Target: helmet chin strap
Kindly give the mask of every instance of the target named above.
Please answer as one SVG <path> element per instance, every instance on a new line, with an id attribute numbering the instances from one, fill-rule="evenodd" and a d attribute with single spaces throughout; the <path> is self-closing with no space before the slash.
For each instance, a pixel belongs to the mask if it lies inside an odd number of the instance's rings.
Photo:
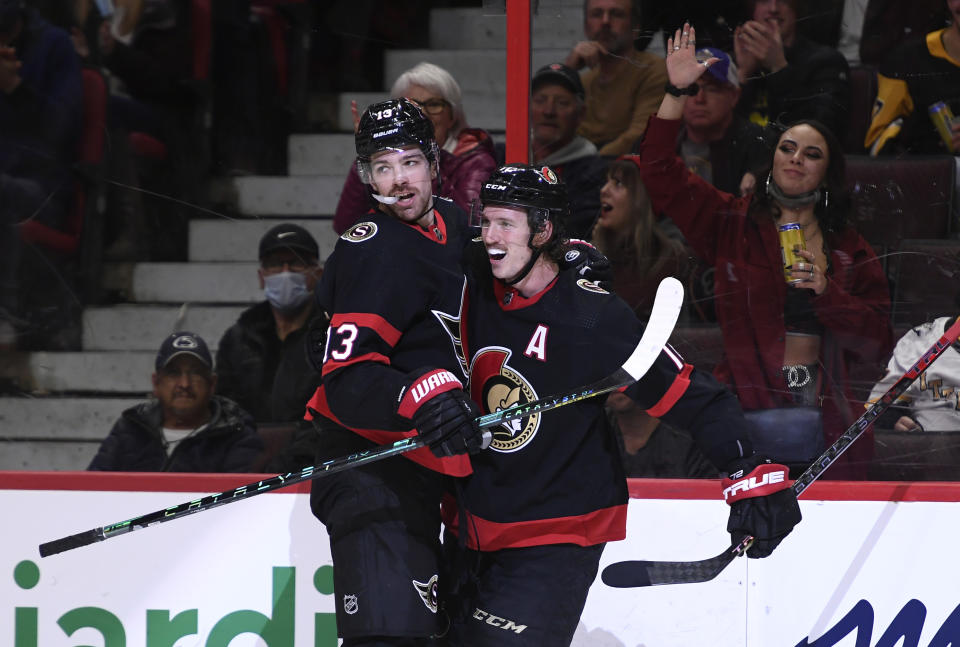
<path id="1" fill-rule="evenodd" d="M 503 281 L 507 286 L 512 286 L 524 279 L 529 274 L 541 253 L 540 249 L 530 248 L 533 250 L 529 260 L 517 275 L 512 279 Z"/>
<path id="2" fill-rule="evenodd" d="M 517 275 L 512 279 L 503 281 L 507 286 L 512 286 L 525 278 L 532 269 L 538 258 L 540 257 L 542 248 L 534 247 L 533 242 L 534 238 L 539 232 L 531 232 L 528 241 L 528 247 L 532 251 L 530 259 L 528 261 Z"/>

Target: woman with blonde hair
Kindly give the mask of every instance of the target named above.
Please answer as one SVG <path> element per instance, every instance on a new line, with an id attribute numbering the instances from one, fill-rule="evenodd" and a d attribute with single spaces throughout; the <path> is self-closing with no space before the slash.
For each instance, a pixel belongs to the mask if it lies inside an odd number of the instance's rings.
<path id="1" fill-rule="evenodd" d="M 492 138 L 483 130 L 468 127 L 459 85 L 449 72 L 432 63 L 422 62 L 398 76 L 391 89 L 391 98 L 405 97 L 416 103 L 433 124 L 435 139 L 439 148 L 439 175 L 434 184 L 434 195 L 449 198 L 469 214 L 473 202 L 478 198 L 481 185 L 496 167 Z M 340 234 L 352 225 L 373 207 L 368 189 L 361 181 L 354 164 L 345 181 L 334 217 L 334 229 Z"/>

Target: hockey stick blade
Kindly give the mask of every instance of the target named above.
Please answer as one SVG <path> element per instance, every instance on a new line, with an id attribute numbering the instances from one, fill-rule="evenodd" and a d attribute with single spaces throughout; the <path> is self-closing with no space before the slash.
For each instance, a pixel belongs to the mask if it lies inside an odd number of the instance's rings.
<path id="1" fill-rule="evenodd" d="M 752 544 L 753 538 L 747 538 L 740 543 L 725 549 L 723 553 L 705 560 L 688 562 L 624 561 L 611 564 L 602 571 L 601 578 L 604 584 L 617 588 L 629 588 L 681 583 L 693 583 L 704 582 L 714 579 L 731 562 Z"/>
<path id="2" fill-rule="evenodd" d="M 849 427 L 797 478 L 792 487 L 798 497 L 854 442 L 905 392 L 916 379 L 960 337 L 960 316 L 937 341 L 877 400 Z M 604 568 L 601 575 L 602 581 L 609 586 L 621 588 L 704 582 L 713 579 L 736 557 L 744 553 L 754 539 L 748 536 L 739 543 L 731 546 L 718 556 L 704 560 L 689 562 L 626 561 L 611 564 Z"/>
<path id="3" fill-rule="evenodd" d="M 398 441 L 327 461 L 319 465 L 307 467 L 300 471 L 283 474 L 123 521 L 47 542 L 39 546 L 40 557 L 45 557 L 88 545 L 142 528 L 168 521 L 337 472 L 367 464 L 424 447 L 426 443 L 421 437 L 411 436 Z M 650 318 L 639 343 L 625 363 L 611 376 L 567 394 L 552 396 L 476 418 L 480 428 L 488 428 L 505 422 L 563 406 L 612 391 L 640 379 L 653 364 L 672 333 L 682 306 L 683 296 L 682 284 L 676 278 L 666 277 L 660 284 Z"/>

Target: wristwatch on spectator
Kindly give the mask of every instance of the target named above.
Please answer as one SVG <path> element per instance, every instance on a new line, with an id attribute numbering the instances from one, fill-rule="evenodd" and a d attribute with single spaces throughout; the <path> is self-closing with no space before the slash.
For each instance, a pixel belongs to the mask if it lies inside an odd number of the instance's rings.
<path id="1" fill-rule="evenodd" d="M 699 85 L 695 82 L 683 88 L 680 88 L 672 84 L 668 81 L 665 85 L 665 92 L 675 97 L 688 96 L 695 96 L 699 90 Z"/>

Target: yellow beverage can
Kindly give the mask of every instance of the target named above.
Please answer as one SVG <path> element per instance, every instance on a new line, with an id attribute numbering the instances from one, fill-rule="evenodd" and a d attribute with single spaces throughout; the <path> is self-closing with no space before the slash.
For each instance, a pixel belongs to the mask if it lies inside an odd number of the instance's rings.
<path id="1" fill-rule="evenodd" d="M 955 152 L 952 143 L 952 125 L 954 121 L 954 117 L 950 108 L 945 102 L 939 101 L 929 106 L 928 112 L 937 130 L 941 136 L 947 148 L 951 153 Z"/>
<path id="2" fill-rule="evenodd" d="M 805 260 L 797 254 L 797 250 L 806 250 L 805 241 L 801 226 L 797 223 L 789 223 L 778 226 L 778 233 L 780 242 L 784 276 L 787 283 L 792 284 L 799 282 L 804 279 L 793 278 L 790 267 L 799 262 L 805 262 Z"/>

